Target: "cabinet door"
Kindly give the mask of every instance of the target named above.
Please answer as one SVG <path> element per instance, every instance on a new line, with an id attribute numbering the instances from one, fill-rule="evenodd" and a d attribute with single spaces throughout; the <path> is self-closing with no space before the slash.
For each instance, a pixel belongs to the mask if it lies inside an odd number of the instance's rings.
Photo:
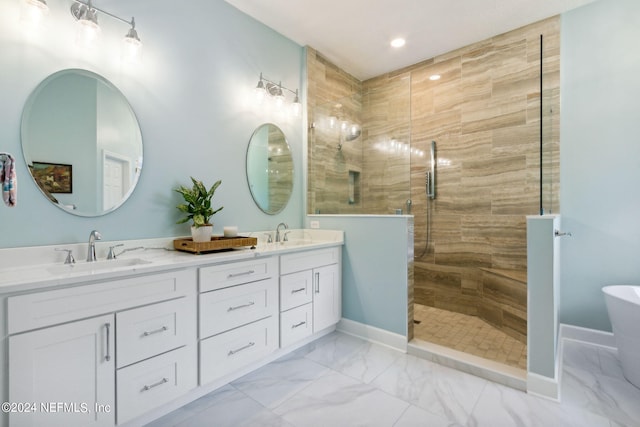
<path id="1" fill-rule="evenodd" d="M 10 426 L 113 426 L 115 422 L 115 412 L 114 319 L 113 314 L 12 336 L 9 339 L 9 401 L 17 403 L 29 403 L 35 405 L 30 413 L 10 412 Z"/>
<path id="2" fill-rule="evenodd" d="M 334 264 L 328 266 L 317 268 L 313 270 L 314 289 L 313 296 L 313 331 L 317 332 L 335 324 L 341 319 L 341 280 L 339 264 Z"/>

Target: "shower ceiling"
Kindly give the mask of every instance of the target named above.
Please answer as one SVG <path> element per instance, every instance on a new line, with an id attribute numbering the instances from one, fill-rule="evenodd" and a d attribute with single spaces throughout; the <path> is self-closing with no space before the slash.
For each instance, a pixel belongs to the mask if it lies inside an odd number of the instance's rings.
<path id="1" fill-rule="evenodd" d="M 308 45 L 316 49 L 333 62 L 360 80 L 365 80 L 421 61 L 590 3 L 595 0 L 458 0 L 454 1 L 430 0 L 225 0 L 230 4 L 303 46 Z M 389 42 L 396 37 L 404 37 L 408 43 L 401 49 L 390 48 Z"/>

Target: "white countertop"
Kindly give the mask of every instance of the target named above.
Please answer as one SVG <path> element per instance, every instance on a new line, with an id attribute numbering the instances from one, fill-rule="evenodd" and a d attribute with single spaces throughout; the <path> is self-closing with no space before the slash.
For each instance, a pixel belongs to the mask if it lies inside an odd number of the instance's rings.
<path id="1" fill-rule="evenodd" d="M 84 261 L 88 244 L 78 244 L 0 249 L 0 293 L 10 293 L 72 285 L 82 283 L 115 279 L 120 277 L 161 272 L 165 271 L 241 260 L 274 255 L 303 250 L 343 245 L 344 239 L 344 232 L 335 230 L 301 229 L 291 230 L 288 235 L 289 241 L 278 243 L 266 243 L 265 232 L 240 232 L 241 236 L 258 238 L 258 244 L 255 249 L 245 248 L 199 255 L 173 250 L 173 238 L 106 242 L 96 241 L 96 253 L 99 261 L 91 264 Z M 117 254 L 128 248 L 144 247 L 143 248 L 125 252 L 117 258 L 116 262 L 106 259 L 109 247 L 121 243 L 125 245 L 115 249 Z M 54 250 L 58 248 L 71 249 L 77 261 L 75 267 L 63 265 L 67 253 Z M 138 261 L 143 263 L 132 265 L 125 264 Z"/>

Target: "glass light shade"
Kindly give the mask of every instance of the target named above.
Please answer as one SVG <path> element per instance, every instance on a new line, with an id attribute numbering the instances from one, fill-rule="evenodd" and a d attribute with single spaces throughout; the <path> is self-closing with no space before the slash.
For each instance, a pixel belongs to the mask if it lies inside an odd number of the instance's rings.
<path id="1" fill-rule="evenodd" d="M 76 43 L 82 47 L 88 47 L 92 45 L 94 41 L 98 36 L 100 32 L 100 28 L 96 21 L 88 19 L 78 19 L 77 24 Z"/>
<path id="2" fill-rule="evenodd" d="M 48 6 L 45 0 L 24 0 L 21 11 L 21 21 L 25 24 L 31 29 L 38 28 L 44 17 L 44 16 L 48 14 L 49 10 Z"/>
<path id="3" fill-rule="evenodd" d="M 279 94 L 279 95 L 274 96 L 275 107 L 280 110 L 283 106 L 285 101 L 285 98 L 283 94 Z"/>
<path id="4" fill-rule="evenodd" d="M 291 114 L 295 117 L 300 117 L 302 108 L 302 106 L 300 102 L 296 100 L 291 105 Z"/>
<path id="5" fill-rule="evenodd" d="M 328 119 L 330 129 L 334 129 L 337 123 L 337 117 L 333 116 L 329 116 L 329 121 Z"/>
<path id="6" fill-rule="evenodd" d="M 122 50 L 123 60 L 133 63 L 139 63 L 141 59 L 142 54 L 142 50 L 143 44 L 139 39 L 133 37 L 125 36 L 122 43 Z"/>
<path id="7" fill-rule="evenodd" d="M 255 96 L 258 103 L 262 103 L 264 99 L 266 96 L 266 90 L 264 84 L 262 80 L 260 80 L 254 91 Z"/>

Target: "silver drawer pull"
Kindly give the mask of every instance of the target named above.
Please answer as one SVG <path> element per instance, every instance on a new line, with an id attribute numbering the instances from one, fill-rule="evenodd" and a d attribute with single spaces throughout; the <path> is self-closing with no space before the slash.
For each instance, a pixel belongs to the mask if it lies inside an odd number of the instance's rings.
<path id="1" fill-rule="evenodd" d="M 293 325 L 292 324 L 292 329 L 294 329 L 301 326 L 306 324 L 306 321 L 302 321 L 297 324 Z"/>
<path id="2" fill-rule="evenodd" d="M 169 329 L 167 326 L 162 326 L 164 327 L 155 330 L 149 331 L 145 331 L 142 335 L 145 337 L 166 331 Z"/>
<path id="3" fill-rule="evenodd" d="M 229 274 L 227 277 L 227 279 L 243 276 L 254 274 L 256 272 L 253 270 L 247 270 L 249 271 L 241 272 L 242 273 Z"/>
<path id="4" fill-rule="evenodd" d="M 235 350 L 231 350 L 228 352 L 228 356 L 230 356 L 242 351 L 251 347 L 255 345 L 255 343 L 253 342 L 249 342 L 248 344 L 242 347 Z"/>
<path id="5" fill-rule="evenodd" d="M 142 391 L 147 391 L 164 384 L 167 383 L 168 383 L 169 379 L 165 378 L 163 378 L 163 379 L 153 384 L 149 385 L 145 385 L 142 389 Z"/>
<path id="6" fill-rule="evenodd" d="M 251 301 L 249 303 L 237 306 L 231 307 L 230 307 L 226 310 L 229 312 L 243 308 L 249 307 L 255 304 L 255 302 Z"/>
<path id="7" fill-rule="evenodd" d="M 105 325 L 106 331 L 106 350 L 105 361 L 109 362 L 111 358 L 110 351 L 110 327 L 111 327 L 110 323 L 106 323 Z"/>
<path id="8" fill-rule="evenodd" d="M 296 289 L 291 291 L 291 294 L 293 294 L 307 290 L 306 289 L 306 287 L 302 287 L 304 288 Z"/>

